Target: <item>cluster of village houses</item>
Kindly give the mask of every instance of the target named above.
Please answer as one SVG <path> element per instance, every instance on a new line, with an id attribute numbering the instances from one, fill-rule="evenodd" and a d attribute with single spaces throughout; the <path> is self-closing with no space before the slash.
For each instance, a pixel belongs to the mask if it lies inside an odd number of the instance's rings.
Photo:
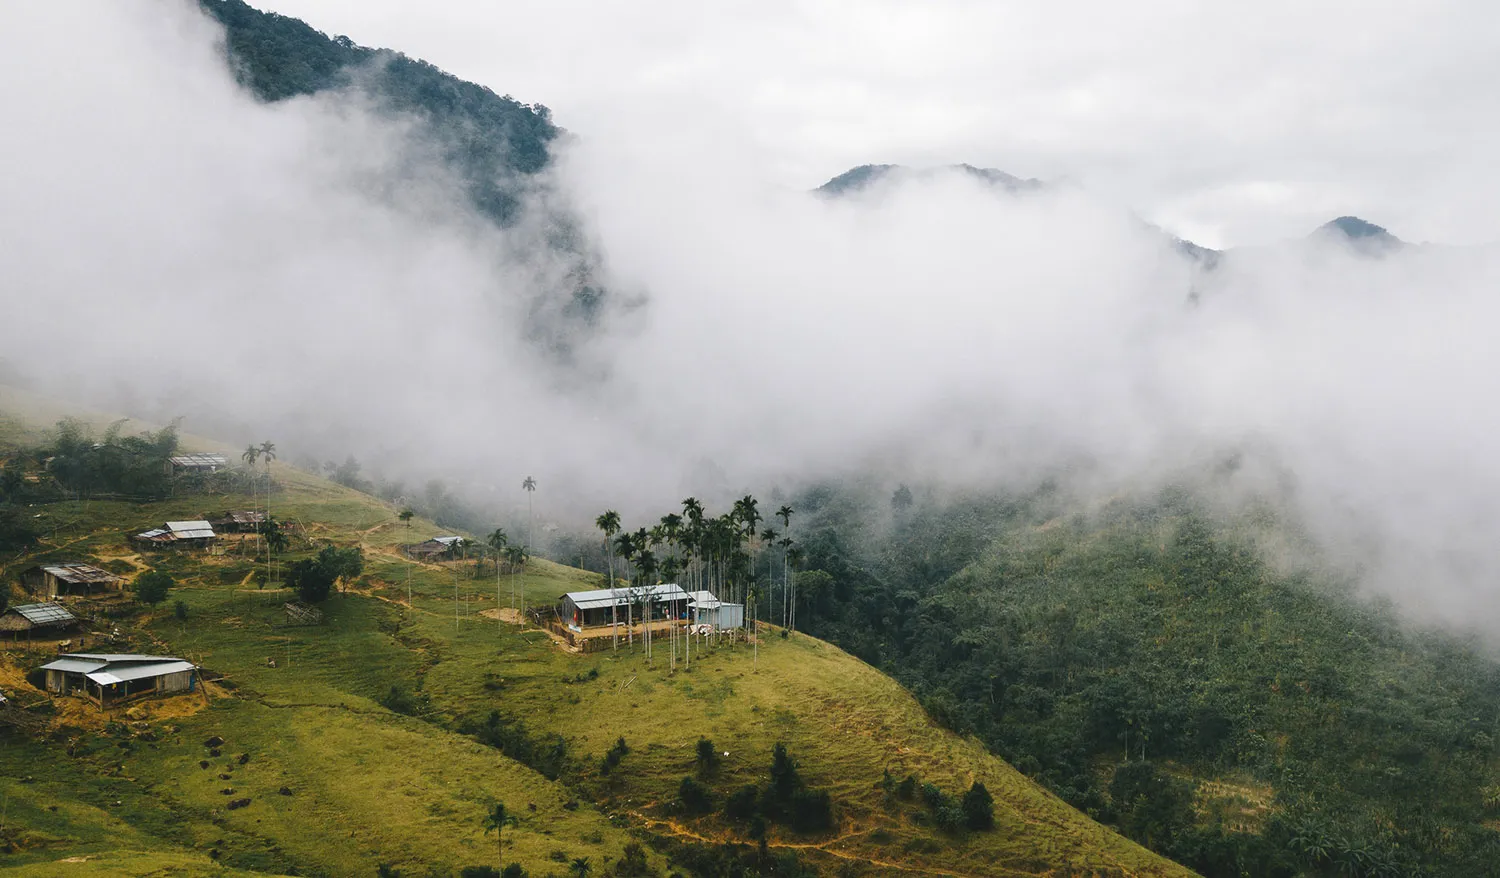
<path id="1" fill-rule="evenodd" d="M 584 638 L 609 636 L 627 625 L 683 625 L 703 634 L 744 628 L 744 605 L 720 600 L 710 591 L 686 591 L 674 583 L 649 586 L 572 592 L 561 595 L 553 609 L 558 627 Z M 57 694 L 80 695 L 107 709 L 141 697 L 194 691 L 199 671 L 191 662 L 172 656 L 68 652 L 41 666 L 47 691 Z M 0 639 L 60 638 L 82 623 L 60 600 L 95 597 L 122 590 L 125 579 L 96 566 L 79 562 L 39 564 L 21 572 L 22 586 L 43 601 L 11 607 L 0 616 Z M 130 542 L 146 550 L 208 548 L 224 533 L 254 533 L 265 520 L 263 512 L 233 510 L 214 520 L 170 521 L 130 537 Z M 424 561 L 452 558 L 463 538 L 451 534 L 400 547 L 407 556 Z M 171 458 L 174 469 L 210 473 L 228 464 L 222 455 L 187 455 Z"/>
<path id="2" fill-rule="evenodd" d="M 45 674 L 45 688 L 55 694 L 83 695 L 105 709 L 146 696 L 193 691 L 197 681 L 197 670 L 192 663 L 177 657 L 125 654 L 65 653 L 40 668 Z M 51 639 L 63 637 L 81 626 L 81 620 L 60 601 L 78 598 L 96 598 L 123 590 L 125 579 L 97 566 L 80 562 L 60 562 L 36 565 L 20 572 L 21 586 L 43 601 L 9 607 L 0 617 L 0 637 L 15 640 Z M 231 511 L 214 520 L 173 521 L 130 537 L 132 543 L 148 549 L 207 548 L 223 533 L 253 533 L 265 519 L 259 511 Z M 171 460 L 181 467 L 218 467 L 226 464 L 221 455 L 191 455 Z"/>

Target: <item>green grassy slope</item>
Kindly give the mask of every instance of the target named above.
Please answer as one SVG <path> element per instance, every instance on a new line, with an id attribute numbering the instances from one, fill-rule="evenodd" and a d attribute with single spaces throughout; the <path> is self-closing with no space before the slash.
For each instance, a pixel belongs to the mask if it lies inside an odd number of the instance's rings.
<path id="1" fill-rule="evenodd" d="M 0 792 L 10 804 L 2 836 L 15 846 L 0 872 L 54 875 L 64 859 L 83 874 L 233 874 L 235 869 L 275 873 L 371 874 L 384 862 L 416 875 L 495 860 L 494 836 L 481 831 L 486 804 L 503 800 L 520 819 L 505 835 L 506 857 L 537 875 L 566 872 L 565 860 L 588 856 L 600 874 L 638 833 L 685 842 L 753 841 L 719 816 L 687 819 L 672 806 L 678 784 L 693 768 L 695 743 L 704 735 L 729 754 L 707 782 L 719 798 L 747 783 L 765 782 L 772 744 L 785 741 L 810 785 L 831 791 L 838 819 L 836 832 L 802 836 L 773 826 L 767 840 L 771 853 L 795 852 L 805 864 L 829 874 L 853 866 L 869 874 L 1000 875 L 1066 874 L 1179 875 L 1187 872 L 1094 823 L 986 751 L 934 725 L 911 696 L 890 679 L 830 645 L 801 635 L 701 650 L 690 668 L 670 672 L 663 642 L 650 666 L 637 647 L 587 656 L 563 651 L 548 635 L 480 615 L 496 603 L 495 574 L 473 579 L 473 565 L 412 565 L 394 553 L 394 545 L 441 531 L 431 522 L 398 523 L 394 508 L 278 463 L 272 511 L 303 523 L 312 539 L 365 546 L 366 575 L 327 602 L 324 626 L 288 627 L 280 605 L 286 593 L 258 587 L 261 574 L 249 557 L 188 555 L 141 559 L 124 544 L 124 533 L 167 519 L 248 506 L 250 497 L 193 495 L 150 504 L 65 502 L 40 508 L 48 540 L 26 558 L 5 559 L 1 582 L 38 557 L 87 557 L 157 563 L 181 582 L 163 610 L 117 619 L 125 640 L 109 647 L 184 654 L 226 679 L 208 695 L 143 705 L 145 720 L 118 715 L 109 727 L 76 702 L 64 705 L 63 728 L 45 742 L 0 738 Z M 997 830 L 954 837 L 918 821 L 918 803 L 890 802 L 879 784 L 886 769 L 898 778 L 911 773 L 956 795 L 980 779 L 996 797 Z M 531 604 L 595 583 L 597 576 L 537 560 L 514 583 Z M 464 734 L 494 711 L 526 730 L 502 752 Z M 18 678 L 19 671 L 43 659 L 11 649 L 0 661 L 0 688 L 37 698 Z M 609 779 L 599 775 L 600 756 L 622 735 L 632 750 Z M 203 744 L 211 735 L 226 739 L 217 758 Z M 509 606 L 512 577 L 500 580 L 501 605 Z M 184 621 L 165 608 L 180 598 L 188 610 Z M 231 812 L 225 803 L 242 797 L 251 805 Z"/>

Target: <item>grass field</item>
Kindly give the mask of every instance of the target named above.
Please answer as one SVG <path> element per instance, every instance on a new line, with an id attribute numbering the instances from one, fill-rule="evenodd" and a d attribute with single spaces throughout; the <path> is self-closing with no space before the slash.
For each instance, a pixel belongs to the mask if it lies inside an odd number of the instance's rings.
<path id="1" fill-rule="evenodd" d="M 224 678 L 222 686 L 107 718 L 71 702 L 46 740 L 0 739 L 1 836 L 14 850 L 0 861 L 0 875 L 373 874 L 386 863 L 409 875 L 452 874 L 459 865 L 496 862 L 495 836 L 481 830 L 486 806 L 502 800 L 520 821 L 504 833 L 505 861 L 519 862 L 533 875 L 564 874 L 573 858 L 587 857 L 601 875 L 633 838 L 754 843 L 721 817 L 683 818 L 672 805 L 680 779 L 694 772 L 695 743 L 706 736 L 725 757 L 706 781 L 720 799 L 741 785 L 765 782 L 773 744 L 785 742 L 809 784 L 831 792 L 839 825 L 831 834 L 804 836 L 772 827 L 767 844 L 826 873 L 933 875 L 1179 875 L 1187 872 L 1090 821 L 984 750 L 934 725 L 902 687 L 845 653 L 807 636 L 763 635 L 760 645 L 698 645 L 689 668 L 670 670 L 664 638 L 649 665 L 638 646 L 584 656 L 565 651 L 548 635 L 479 615 L 496 606 L 496 576 L 473 579 L 473 562 L 439 565 L 408 563 L 393 547 L 441 532 L 431 521 L 402 525 L 388 505 L 277 463 L 273 512 L 302 522 L 310 538 L 296 553 L 311 553 L 322 540 L 365 546 L 366 574 L 325 604 L 325 625 L 290 628 L 280 606 L 288 595 L 263 583 L 263 567 L 248 557 L 174 554 L 144 559 L 125 546 L 124 534 L 163 521 L 251 505 L 247 496 L 189 496 L 152 504 L 59 502 L 38 511 L 48 542 L 26 558 L 4 559 L 3 582 L 39 557 L 113 558 L 170 569 L 181 583 L 161 610 L 119 618 L 123 638 L 109 649 L 180 653 Z M 996 798 L 996 830 L 953 837 L 918 820 L 918 804 L 889 802 L 879 783 L 886 770 L 899 779 L 909 773 L 956 796 L 980 779 Z M 523 727 L 539 752 L 564 743 L 556 780 L 463 732 L 494 712 Z M 513 585 L 529 604 L 550 603 L 564 591 L 594 586 L 598 576 L 536 560 L 523 576 L 499 578 L 500 605 L 509 607 Z M 0 657 L 0 687 L 39 699 L 19 678 L 41 655 L 15 648 Z M 632 750 L 616 772 L 602 777 L 599 759 L 622 736 Z M 166 609 L 177 599 L 187 605 L 185 621 Z M 204 742 L 214 735 L 226 741 L 212 757 Z M 653 866 L 667 868 L 665 855 L 651 853 Z"/>

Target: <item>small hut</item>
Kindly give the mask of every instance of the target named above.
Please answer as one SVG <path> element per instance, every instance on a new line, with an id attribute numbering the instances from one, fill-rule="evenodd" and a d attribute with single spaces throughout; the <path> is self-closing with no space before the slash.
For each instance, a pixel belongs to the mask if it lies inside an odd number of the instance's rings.
<path id="1" fill-rule="evenodd" d="M 10 635 L 12 639 L 39 636 L 48 637 L 76 626 L 80 622 L 68 609 L 54 602 L 41 603 L 13 606 L 0 615 L 0 635 Z"/>
<path id="2" fill-rule="evenodd" d="M 181 658 L 130 654 L 96 654 L 70 653 L 44 665 L 46 690 L 58 694 L 78 694 L 92 700 L 102 708 L 112 707 L 141 697 L 189 692 L 195 688 L 197 667 Z"/>
<path id="3" fill-rule="evenodd" d="M 228 511 L 220 517 L 209 522 L 212 528 L 218 533 L 253 533 L 257 532 L 266 519 L 264 512 L 255 510 Z"/>
<path id="4" fill-rule="evenodd" d="M 454 535 L 447 535 L 434 537 L 420 543 L 403 545 L 399 548 L 407 556 L 416 560 L 431 561 L 451 557 L 464 538 Z"/>
<path id="5" fill-rule="evenodd" d="M 63 562 L 35 566 L 22 571 L 20 578 L 23 585 L 28 591 L 41 597 L 52 598 L 67 596 L 88 596 L 111 590 L 119 590 L 123 584 L 124 579 L 100 568 L 79 562 Z"/>

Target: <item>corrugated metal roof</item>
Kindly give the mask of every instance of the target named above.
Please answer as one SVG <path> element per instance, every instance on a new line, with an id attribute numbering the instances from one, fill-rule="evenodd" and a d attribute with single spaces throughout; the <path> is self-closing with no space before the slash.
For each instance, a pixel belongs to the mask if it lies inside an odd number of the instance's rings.
<path id="1" fill-rule="evenodd" d="M 704 590 L 687 592 L 691 606 L 702 609 L 711 609 L 719 607 L 722 602 L 711 592 Z"/>
<path id="2" fill-rule="evenodd" d="M 64 625 L 77 621 L 75 616 L 65 608 L 54 602 L 46 602 L 37 604 L 19 605 L 11 608 L 12 611 L 19 614 L 34 625 Z"/>
<path id="3" fill-rule="evenodd" d="M 440 543 L 446 546 L 450 546 L 454 543 L 463 539 L 461 536 L 440 536 L 432 538 L 429 542 L 435 542 Z"/>
<path id="4" fill-rule="evenodd" d="M 101 654 L 69 653 L 62 656 L 62 658 L 77 659 L 87 659 L 102 663 L 157 662 L 182 661 L 177 657 L 140 654 Z"/>
<path id="5" fill-rule="evenodd" d="M 84 674 L 88 679 L 103 685 L 107 685 L 145 678 L 161 676 L 192 670 L 195 666 L 189 662 L 181 660 L 171 660 L 163 662 L 147 664 L 131 664 L 120 667 L 113 667 Z"/>
<path id="6" fill-rule="evenodd" d="M 226 514 L 226 519 L 236 524 L 255 524 L 262 523 L 265 519 L 265 513 L 258 511 L 231 511 Z"/>
<path id="7" fill-rule="evenodd" d="M 228 460 L 226 455 L 210 453 L 190 453 L 169 457 L 172 465 L 186 467 L 219 466 L 228 466 Z"/>
<path id="8" fill-rule="evenodd" d="M 41 569 L 61 580 L 74 584 L 102 583 L 107 584 L 120 582 L 121 578 L 95 566 L 73 562 L 50 565 L 43 565 Z"/>
<path id="9" fill-rule="evenodd" d="M 177 539 L 190 539 L 213 538 L 215 534 L 210 523 L 204 520 L 166 522 L 165 527 Z"/>
<path id="10" fill-rule="evenodd" d="M 55 670 L 69 672 L 88 672 L 93 671 L 101 667 L 103 663 L 99 662 L 66 658 L 61 658 L 41 666 L 40 670 Z"/>
<path id="11" fill-rule="evenodd" d="M 605 589 L 566 593 L 562 597 L 571 601 L 580 609 L 593 609 L 614 606 L 623 606 L 631 601 L 632 591 L 638 594 L 638 600 L 669 601 L 685 600 L 689 595 L 675 584 L 662 584 L 639 589 L 618 588 L 613 590 Z"/>

